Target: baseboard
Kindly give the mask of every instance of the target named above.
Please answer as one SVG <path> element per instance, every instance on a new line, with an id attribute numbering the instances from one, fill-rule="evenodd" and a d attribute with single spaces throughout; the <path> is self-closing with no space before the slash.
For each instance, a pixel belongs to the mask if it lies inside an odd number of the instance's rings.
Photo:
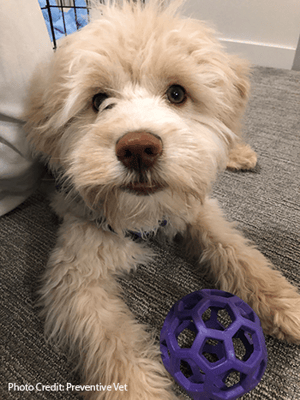
<path id="1" fill-rule="evenodd" d="M 233 40 L 224 38 L 220 38 L 221 43 L 225 46 L 229 53 L 237 54 L 249 60 L 252 64 L 257 65 L 269 67 L 288 69 L 292 69 L 293 64 L 295 56 L 296 49 L 289 47 L 285 47 L 267 44 L 268 43 L 259 43 Z"/>

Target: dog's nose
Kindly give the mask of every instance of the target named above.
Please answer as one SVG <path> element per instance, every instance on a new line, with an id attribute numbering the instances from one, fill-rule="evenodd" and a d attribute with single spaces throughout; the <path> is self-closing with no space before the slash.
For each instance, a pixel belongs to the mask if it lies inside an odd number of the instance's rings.
<path id="1" fill-rule="evenodd" d="M 155 163 L 162 153 L 163 148 L 161 139 L 153 134 L 146 132 L 131 132 L 126 134 L 117 141 L 116 148 L 116 153 L 117 157 L 123 164 L 126 168 L 135 170 L 137 171 L 146 170 L 152 167 Z"/>

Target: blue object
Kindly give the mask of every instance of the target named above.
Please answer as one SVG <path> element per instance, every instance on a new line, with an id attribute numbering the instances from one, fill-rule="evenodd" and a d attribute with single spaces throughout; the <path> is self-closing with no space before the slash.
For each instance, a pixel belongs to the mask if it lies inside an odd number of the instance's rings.
<path id="1" fill-rule="evenodd" d="M 155 233 L 155 231 L 144 232 L 134 231 L 128 231 L 129 233 L 133 235 L 137 238 L 140 238 L 147 239 L 154 235 Z M 167 220 L 162 220 L 159 225 L 161 226 L 159 227 L 165 227 L 167 224 L 168 223 Z"/>
<path id="2" fill-rule="evenodd" d="M 68 35 L 81 28 L 85 26 L 88 22 L 86 4 L 85 0 L 74 0 L 74 5 L 76 8 L 76 14 L 74 8 L 70 8 L 68 12 L 64 12 L 64 17 L 61 10 L 57 5 L 55 0 L 49 0 L 51 17 L 54 30 L 55 40 L 59 39 L 63 36 Z M 43 14 L 50 38 L 53 42 L 53 39 L 50 22 L 49 13 L 47 6 L 46 0 L 38 0 Z"/>
<path id="3" fill-rule="evenodd" d="M 265 371 L 267 364 L 267 351 L 260 320 L 251 307 L 235 295 L 223 291 L 206 289 L 194 292 L 184 297 L 175 304 L 167 315 L 161 332 L 160 345 L 162 359 L 166 369 L 194 400 L 234 400 L 253 389 L 260 381 Z"/>

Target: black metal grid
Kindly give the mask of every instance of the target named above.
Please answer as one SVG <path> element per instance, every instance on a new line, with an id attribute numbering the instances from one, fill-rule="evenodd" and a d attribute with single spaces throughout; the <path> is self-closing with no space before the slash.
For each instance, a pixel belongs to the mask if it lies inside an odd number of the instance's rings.
<path id="1" fill-rule="evenodd" d="M 57 45 L 57 39 L 54 27 L 52 12 L 53 9 L 58 9 L 61 11 L 62 17 L 63 27 L 65 36 L 67 36 L 67 30 L 65 18 L 65 12 L 70 10 L 70 8 L 74 10 L 76 26 L 77 26 L 77 31 L 80 27 L 79 22 L 78 23 L 77 11 L 80 9 L 85 9 L 87 10 L 87 14 L 89 14 L 89 10 L 90 6 L 89 1 L 91 0 L 85 0 L 86 4 L 86 6 L 85 7 L 76 5 L 76 0 L 72 0 L 71 3 L 74 5 L 64 5 L 63 0 L 56 0 L 57 5 L 50 4 L 50 0 L 46 0 L 46 3 L 44 7 L 41 7 L 42 10 L 47 10 L 49 16 L 49 20 L 50 26 L 53 42 L 53 48 L 56 49 Z M 105 1 L 101 0 L 97 0 L 100 2 L 98 3 L 102 3 Z"/>
<path id="2" fill-rule="evenodd" d="M 80 29 L 80 25 L 77 17 L 77 13 L 79 9 L 87 9 L 87 17 L 89 16 L 90 2 L 92 0 L 85 0 L 86 4 L 86 7 L 76 5 L 76 0 L 71 0 L 71 5 L 65 5 L 63 0 L 56 0 L 56 5 L 50 4 L 50 0 L 45 0 L 46 2 L 45 6 L 41 7 L 42 10 L 47 10 L 49 18 L 50 29 L 51 31 L 54 51 L 57 47 L 57 39 L 54 26 L 52 14 L 52 9 L 59 9 L 62 15 L 62 18 L 64 34 L 66 36 L 68 35 L 67 30 L 65 18 L 65 13 L 71 9 L 75 10 L 74 11 L 75 17 L 75 22 L 78 31 Z M 101 4 L 105 4 L 105 0 L 97 0 Z M 132 0 L 135 1 L 140 1 L 145 4 L 145 0 Z"/>

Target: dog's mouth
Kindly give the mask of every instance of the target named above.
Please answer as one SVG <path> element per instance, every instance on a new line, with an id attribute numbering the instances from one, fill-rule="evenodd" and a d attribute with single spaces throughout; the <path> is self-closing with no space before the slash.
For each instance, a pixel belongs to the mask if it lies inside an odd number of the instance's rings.
<path id="1" fill-rule="evenodd" d="M 145 196 L 148 195 L 153 194 L 164 189 L 165 187 L 164 185 L 158 182 L 152 180 L 151 184 L 148 182 L 132 182 L 127 185 L 122 186 L 121 189 L 127 191 L 136 195 L 141 195 Z"/>

